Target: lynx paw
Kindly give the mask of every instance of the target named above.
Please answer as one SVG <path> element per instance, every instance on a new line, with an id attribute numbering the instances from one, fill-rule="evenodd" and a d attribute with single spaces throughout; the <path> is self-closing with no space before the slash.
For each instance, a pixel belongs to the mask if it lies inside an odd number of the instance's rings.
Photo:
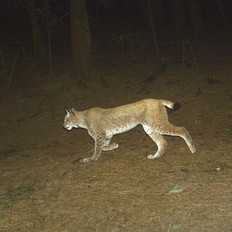
<path id="1" fill-rule="evenodd" d="M 159 153 L 157 153 L 153 155 L 149 155 L 148 154 L 147 159 L 155 159 L 161 156 Z"/>
<path id="2" fill-rule="evenodd" d="M 192 145 L 190 149 L 192 153 L 195 153 L 196 152 L 196 148 L 195 145 Z"/>
<path id="3" fill-rule="evenodd" d="M 149 155 L 148 154 L 147 159 L 154 159 L 155 158 L 154 155 Z"/>
<path id="4" fill-rule="evenodd" d="M 92 161 L 92 159 L 90 158 L 82 158 L 84 159 L 80 159 L 79 162 L 83 163 L 87 163 Z"/>
<path id="5" fill-rule="evenodd" d="M 111 148 L 112 150 L 118 148 L 120 146 L 118 144 L 114 143 L 112 145 L 111 143 Z"/>
<path id="6" fill-rule="evenodd" d="M 115 143 L 113 143 L 108 146 L 106 146 L 102 147 L 102 150 L 105 151 L 110 151 L 115 149 L 118 148 L 119 145 Z"/>

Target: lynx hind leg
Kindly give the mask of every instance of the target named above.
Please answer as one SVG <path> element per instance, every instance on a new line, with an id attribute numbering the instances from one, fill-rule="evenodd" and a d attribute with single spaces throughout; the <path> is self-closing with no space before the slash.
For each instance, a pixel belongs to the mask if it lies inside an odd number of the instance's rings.
<path id="1" fill-rule="evenodd" d="M 174 136 L 178 136 L 185 140 L 186 143 L 192 153 L 195 153 L 196 149 L 194 144 L 193 143 L 192 139 L 187 130 L 183 127 L 177 127 L 167 122 L 167 123 L 166 127 L 163 127 L 160 131 L 161 134 L 169 135 Z"/>
<path id="2" fill-rule="evenodd" d="M 184 139 L 189 148 L 192 153 L 195 153 L 196 149 L 194 144 L 193 143 L 192 139 L 187 130 L 183 127 L 176 127 L 177 133 L 178 133 L 177 135 Z"/>
<path id="3" fill-rule="evenodd" d="M 158 148 L 157 152 L 153 155 L 148 155 L 147 158 L 150 159 L 154 159 L 159 157 L 163 155 L 164 154 L 167 147 L 167 143 L 165 139 L 164 139 L 162 135 L 156 132 L 155 131 L 152 127 L 147 126 L 143 126 L 143 127 L 145 131 L 156 144 L 157 144 Z"/>

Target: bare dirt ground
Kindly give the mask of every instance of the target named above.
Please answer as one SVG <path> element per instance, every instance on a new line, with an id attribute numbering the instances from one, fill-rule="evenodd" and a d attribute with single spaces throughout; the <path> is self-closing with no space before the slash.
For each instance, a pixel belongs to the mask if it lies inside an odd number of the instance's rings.
<path id="1" fill-rule="evenodd" d="M 187 68 L 181 73 L 180 63 L 169 67 L 167 71 L 159 76 L 149 84 L 150 93 L 138 94 L 142 81 L 154 73 L 155 67 L 148 63 L 124 64 L 123 68 L 112 67 L 108 65 L 96 68 L 92 73 L 92 80 L 85 85 L 64 72 L 49 83 L 39 83 L 34 76 L 26 85 L 18 81 L 17 86 L 2 94 L 0 105 L 1 112 L 0 125 L 0 231 L 5 232 L 25 231 L 36 232 L 71 232 L 134 231 L 143 232 L 184 231 L 193 232 L 232 231 L 232 100 L 232 65 L 223 59 L 220 63 L 200 63 L 196 72 Z M 80 157 L 91 157 L 93 150 L 93 141 L 85 130 L 79 129 L 68 132 L 62 128 L 63 119 L 65 115 L 64 108 L 72 106 L 81 111 L 94 106 L 112 107 L 146 98 L 162 98 L 182 102 L 182 108 L 168 115 L 173 124 L 186 127 L 193 138 L 198 152 L 192 155 L 182 138 L 167 137 L 168 148 L 163 158 L 147 161 L 146 156 L 156 151 L 156 146 L 139 126 L 131 131 L 114 137 L 113 141 L 119 143 L 119 148 L 110 152 L 104 152 L 98 161 L 85 164 L 77 162 Z"/>

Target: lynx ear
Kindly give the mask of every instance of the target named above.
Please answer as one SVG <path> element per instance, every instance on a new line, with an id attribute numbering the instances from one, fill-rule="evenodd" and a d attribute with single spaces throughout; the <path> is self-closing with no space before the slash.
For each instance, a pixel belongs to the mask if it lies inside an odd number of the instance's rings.
<path id="1" fill-rule="evenodd" d="M 65 109 L 66 113 L 69 114 L 70 114 L 69 110 Z"/>
<path id="2" fill-rule="evenodd" d="M 71 114 L 75 112 L 75 109 L 73 108 L 69 108 L 71 109 L 65 109 L 65 110 L 67 114 Z"/>

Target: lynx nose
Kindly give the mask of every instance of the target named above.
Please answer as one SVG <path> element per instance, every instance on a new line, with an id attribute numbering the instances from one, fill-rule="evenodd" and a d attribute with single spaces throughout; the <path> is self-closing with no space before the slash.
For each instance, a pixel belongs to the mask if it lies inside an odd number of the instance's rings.
<path id="1" fill-rule="evenodd" d="M 72 128 L 72 126 L 68 125 L 63 125 L 63 127 L 67 130 L 71 130 Z"/>

